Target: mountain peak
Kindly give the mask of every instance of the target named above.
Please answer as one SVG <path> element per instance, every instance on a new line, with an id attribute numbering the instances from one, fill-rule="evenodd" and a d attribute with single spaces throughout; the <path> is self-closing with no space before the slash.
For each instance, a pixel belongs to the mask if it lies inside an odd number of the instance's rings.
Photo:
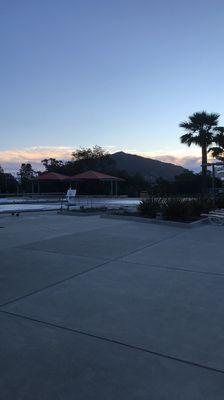
<path id="1" fill-rule="evenodd" d="M 139 173 L 145 177 L 145 179 L 151 180 L 155 180 L 158 178 L 163 178 L 172 181 L 174 177 L 186 171 L 183 167 L 170 163 L 166 163 L 161 161 L 137 155 L 138 154 L 131 154 L 120 151 L 111 155 L 114 160 L 115 160 L 117 168 L 122 170 L 126 170 L 130 175 L 134 175 L 137 173 Z"/>

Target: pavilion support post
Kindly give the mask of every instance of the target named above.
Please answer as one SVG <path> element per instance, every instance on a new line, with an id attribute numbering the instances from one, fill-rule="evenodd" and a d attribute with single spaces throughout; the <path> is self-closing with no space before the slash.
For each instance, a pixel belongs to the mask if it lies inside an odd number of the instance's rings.
<path id="1" fill-rule="evenodd" d="M 113 195 L 113 181 L 112 180 L 110 181 L 111 187 L 111 192 L 110 193 L 112 197 Z"/>
<path id="2" fill-rule="evenodd" d="M 32 194 L 34 194 L 34 182 L 32 180 L 31 184 L 32 188 Z"/>
<path id="3" fill-rule="evenodd" d="M 215 206 L 215 199 L 216 201 L 215 192 L 215 166 L 216 165 L 212 164 L 212 196 L 213 206 Z"/>
<path id="4" fill-rule="evenodd" d="M 118 183 L 119 182 L 115 181 L 115 192 L 117 198 L 118 192 Z"/>

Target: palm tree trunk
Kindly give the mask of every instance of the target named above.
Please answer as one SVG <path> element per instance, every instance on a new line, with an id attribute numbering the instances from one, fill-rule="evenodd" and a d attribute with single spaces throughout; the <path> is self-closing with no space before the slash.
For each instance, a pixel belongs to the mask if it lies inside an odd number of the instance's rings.
<path id="1" fill-rule="evenodd" d="M 202 196 L 205 196 L 207 193 L 207 160 L 207 148 L 206 144 L 203 144 L 202 147 Z"/>

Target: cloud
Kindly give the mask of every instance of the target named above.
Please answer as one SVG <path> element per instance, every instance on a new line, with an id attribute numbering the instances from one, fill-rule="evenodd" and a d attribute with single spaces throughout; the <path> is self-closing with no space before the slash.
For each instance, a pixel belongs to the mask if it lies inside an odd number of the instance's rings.
<path id="1" fill-rule="evenodd" d="M 71 154 L 74 148 L 61 146 L 57 147 L 47 147 L 41 146 L 39 147 L 34 147 L 22 149 L 15 149 L 3 151 L 0 151 L 0 164 L 6 172 L 16 173 L 20 167 L 21 163 L 25 163 L 30 162 L 35 170 L 39 170 L 43 169 L 41 162 L 42 159 L 47 158 L 54 158 L 58 159 L 67 160 L 71 158 Z"/>
<path id="2" fill-rule="evenodd" d="M 143 152 L 139 152 L 135 150 L 131 149 L 132 150 L 125 150 L 128 152 L 132 154 L 138 154 L 144 157 L 148 157 L 154 159 L 168 163 L 170 163 L 182 166 L 185 168 L 192 170 L 196 172 L 200 171 L 201 167 L 201 158 L 200 151 L 194 150 L 193 149 L 192 153 L 187 149 L 183 152 L 182 150 L 170 151 L 169 153 L 165 153 L 161 151 Z"/>
<path id="3" fill-rule="evenodd" d="M 15 149 L 0 151 L 0 163 L 6 172 L 16 173 L 22 163 L 29 162 L 33 165 L 34 170 L 40 170 L 43 168 L 41 162 L 42 159 L 50 157 L 63 160 L 68 160 L 71 158 L 71 154 L 75 147 L 57 146 L 38 146 L 22 149 Z M 189 149 L 163 152 L 163 151 L 142 152 L 136 149 L 121 149 L 114 146 L 104 146 L 110 152 L 114 152 L 122 150 L 134 154 L 138 154 L 142 156 L 182 166 L 188 169 L 199 172 L 201 163 L 200 149 Z"/>
<path id="4" fill-rule="evenodd" d="M 67 159 L 71 157 L 71 154 L 74 149 L 70 147 L 30 147 L 32 148 L 24 149 L 16 149 L 12 150 L 0 151 L 0 161 L 3 162 L 29 162 L 36 161 L 40 162 L 43 158 L 47 158 L 51 157 L 58 158 Z"/>
<path id="5" fill-rule="evenodd" d="M 170 155 L 162 155 L 160 156 L 155 156 L 154 158 L 164 162 L 180 165 L 188 169 L 196 171 L 199 171 L 201 167 L 201 157 L 199 156 L 195 156 L 193 157 L 189 156 L 185 156 L 181 157 Z"/>

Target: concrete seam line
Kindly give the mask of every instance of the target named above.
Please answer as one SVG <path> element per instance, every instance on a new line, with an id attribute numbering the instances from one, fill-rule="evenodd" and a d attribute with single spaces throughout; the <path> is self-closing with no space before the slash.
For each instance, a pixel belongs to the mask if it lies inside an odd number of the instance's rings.
<path id="1" fill-rule="evenodd" d="M 107 342 L 119 345 L 125 347 L 129 349 L 135 350 L 154 355 L 155 356 L 189 365 L 195 367 L 200 368 L 217 373 L 224 374 L 224 370 L 208 366 L 195 362 L 172 356 L 168 354 L 162 353 L 152 350 L 122 342 L 118 340 L 112 339 L 87 332 L 67 327 L 53 323 L 44 321 L 24 315 L 15 313 L 8 311 L 4 310 L 0 310 L 0 313 L 14 317 L 27 320 L 29 321 L 38 323 L 42 325 L 47 326 L 66 331 L 82 335 Z"/>
<path id="2" fill-rule="evenodd" d="M 28 246 L 29 245 L 35 244 L 41 242 L 46 241 L 63 237 L 63 238 L 75 235 L 79 235 L 80 232 L 74 232 L 72 233 L 68 233 L 57 235 L 53 235 L 52 237 L 41 240 L 37 240 L 30 242 L 28 242 Z M 86 229 L 80 233 L 93 232 L 98 231 L 103 229 L 101 228 L 107 228 L 112 226 L 114 225 L 109 224 L 102 227 L 91 229 Z M 9 248 L 17 247 L 15 248 L 19 247 L 22 248 L 26 246 L 27 244 L 23 244 L 20 246 L 12 246 Z M 128 221 L 121 221 L 123 222 L 119 224 L 121 225 L 127 225 L 128 223 Z"/>
<path id="3" fill-rule="evenodd" d="M 143 250 L 147 248 L 153 247 L 153 246 L 172 239 L 184 233 L 178 233 L 176 234 L 162 239 L 154 242 L 153 243 L 149 243 L 132 251 L 117 257 L 113 258 L 109 260 L 104 258 L 101 258 L 103 261 L 103 259 L 107 261 L 115 261 L 121 258 L 126 257 L 135 253 L 139 251 Z M 56 251 L 44 250 L 36 248 L 32 248 L 32 243 L 31 244 L 30 247 L 26 247 L 26 245 L 16 246 L 14 246 L 14 248 L 21 249 L 37 251 L 48 253 L 56 254 L 60 254 L 70 256 L 77 256 L 90 258 L 92 257 L 75 254 L 73 255 L 70 254 L 60 253 Z M 36 243 L 37 242 L 32 242 L 34 243 Z M 98 257 L 99 260 L 100 257 Z"/>
<path id="4" fill-rule="evenodd" d="M 126 257 L 138 251 L 144 250 L 145 248 L 150 247 L 161 242 L 165 240 L 168 240 L 168 238 L 161 240 L 150 245 L 147 245 L 143 247 L 128 253 L 128 254 L 120 256 L 114 258 L 109 260 L 105 260 L 105 261 L 97 265 L 86 270 L 72 275 L 61 280 L 48 285 L 34 291 L 28 293 L 22 296 L 21 296 L 0 304 L 0 307 L 6 306 L 13 303 L 24 299 L 28 297 L 41 292 L 57 285 L 65 282 L 84 274 L 88 273 L 113 262 L 119 261 L 121 258 Z M 57 252 L 52 252 L 44 251 L 47 253 L 51 253 L 58 254 Z M 180 234 L 176 234 L 174 237 L 178 236 Z"/>
<path id="5" fill-rule="evenodd" d="M 143 267 L 163 269 L 167 270 L 176 271 L 180 271 L 198 274 L 207 275 L 224 277 L 224 273 L 212 272 L 197 270 L 188 269 L 180 267 L 171 267 L 163 265 L 155 264 L 153 264 L 149 265 L 144 263 L 131 261 L 121 260 L 119 260 L 121 263 L 128 264 L 138 265 Z"/>
<path id="6" fill-rule="evenodd" d="M 41 292 L 50 288 L 58 285 L 62 283 L 70 280 L 74 278 L 84 274 L 92 271 L 103 266 L 109 262 L 107 261 L 103 263 L 102 263 L 87 270 L 72 275 L 61 280 L 48 285 L 34 291 L 28 293 L 22 296 L 15 298 L 4 303 L 0 304 L 0 307 L 3 307 L 13 303 L 24 299 L 28 297 Z"/>

